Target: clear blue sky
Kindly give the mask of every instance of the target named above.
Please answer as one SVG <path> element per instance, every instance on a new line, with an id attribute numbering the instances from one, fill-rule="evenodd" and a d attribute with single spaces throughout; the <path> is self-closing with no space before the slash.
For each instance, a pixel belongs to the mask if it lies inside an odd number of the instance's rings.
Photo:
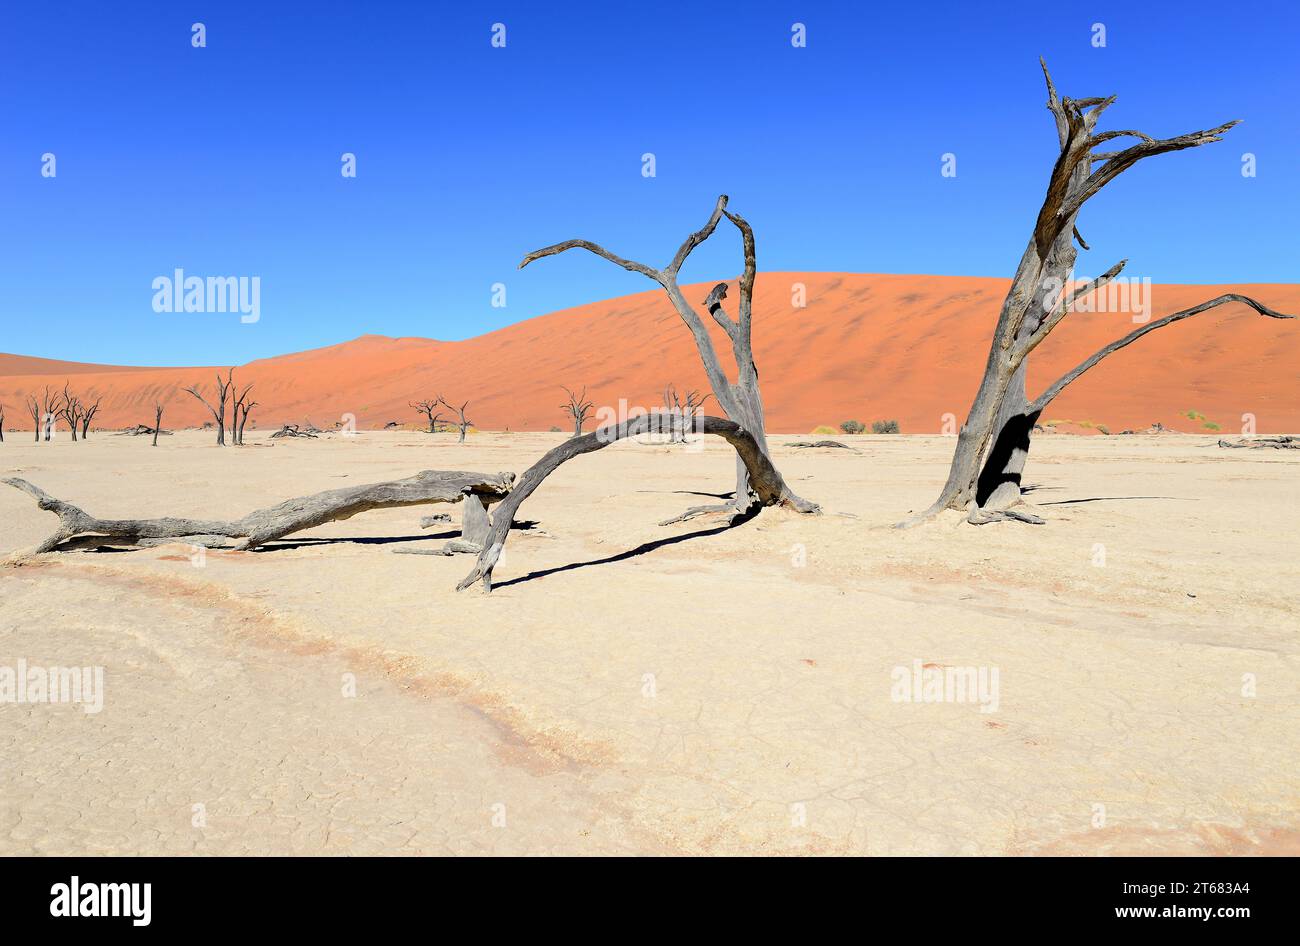
<path id="1" fill-rule="evenodd" d="M 1063 95 L 1120 94 L 1106 125 L 1166 136 L 1244 118 L 1224 143 L 1154 159 L 1127 173 L 1084 211 L 1088 276 L 1127 255 L 1130 273 L 1176 282 L 1296 281 L 1300 209 L 1300 14 L 1295 3 L 845 3 L 813 2 L 654 3 L 100 2 L 7 3 L 0 26 L 0 350 L 76 360 L 141 364 L 236 363 L 374 333 L 459 339 L 554 310 L 652 287 L 642 278 L 577 253 L 515 271 L 526 250 L 578 235 L 624 254 L 661 264 L 723 191 L 757 229 L 760 269 L 1008 276 L 1024 247 L 1056 146 L 1036 57 L 1045 55 Z M 249 326 L 226 314 L 155 314 L 150 281 L 181 266 L 189 274 L 260 276 L 261 320 Z M 738 240 L 722 230 L 682 274 L 693 281 L 736 275 Z M 807 24 L 808 48 L 791 47 L 791 23 Z M 341 177 L 341 153 L 357 154 L 357 179 Z M 1258 177 L 1242 178 L 1241 154 L 1257 154 Z M 191 47 L 191 23 L 207 25 L 207 48 Z M 508 307 L 491 307 L 492 283 L 506 283 Z M 957 155 L 957 178 L 939 175 L 943 153 Z M 506 23 L 506 48 L 491 48 L 492 23 Z M 57 178 L 40 176 L 43 153 L 57 155 Z M 641 177 L 642 153 L 657 155 L 657 177 Z M 1106 48 L 1092 47 L 1094 22 L 1106 24 Z"/>

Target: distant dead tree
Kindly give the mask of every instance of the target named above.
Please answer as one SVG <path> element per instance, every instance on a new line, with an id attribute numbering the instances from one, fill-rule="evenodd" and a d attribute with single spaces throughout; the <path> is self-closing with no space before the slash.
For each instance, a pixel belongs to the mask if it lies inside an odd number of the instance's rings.
<path id="1" fill-rule="evenodd" d="M 441 414 L 438 410 L 442 398 L 438 396 L 431 400 L 423 400 L 416 402 L 408 402 L 410 406 L 418 412 L 426 416 L 429 425 L 428 433 L 438 433 L 438 427 L 441 422 Z"/>
<path id="2" fill-rule="evenodd" d="M 102 396 L 96 396 L 96 401 L 92 404 L 84 405 L 81 417 L 82 441 L 87 440 L 89 428 L 94 416 L 98 412 L 102 400 Z"/>
<path id="3" fill-rule="evenodd" d="M 586 400 L 586 387 L 584 386 L 580 394 L 576 395 L 569 388 L 562 386 L 568 398 L 567 403 L 560 405 L 562 409 L 570 416 L 574 424 L 574 437 L 581 436 L 584 423 L 594 406 L 592 402 Z"/>
<path id="4" fill-rule="evenodd" d="M 231 388 L 230 395 L 232 405 L 230 423 L 230 437 L 233 445 L 242 445 L 242 426 L 241 419 L 246 419 L 247 412 L 244 408 L 245 402 L 253 384 L 249 383 L 236 397 L 235 390 Z"/>
<path id="5" fill-rule="evenodd" d="M 459 427 L 459 442 L 465 442 L 467 429 L 472 425 L 472 421 L 468 420 L 466 413 L 466 409 L 469 402 L 465 402 L 459 407 L 455 407 L 440 396 L 440 402 L 450 410 L 456 412 L 459 417 L 459 421 L 451 421 Z"/>
<path id="6" fill-rule="evenodd" d="M 44 439 L 47 443 L 52 440 L 58 408 L 58 394 L 47 386 L 43 396 L 43 411 Z"/>
<path id="7" fill-rule="evenodd" d="M 62 393 L 63 402 L 56 412 L 68 423 L 72 442 L 77 442 L 77 433 L 82 411 L 80 400 L 69 392 L 69 384 L 65 382 L 65 386 Z"/>
<path id="8" fill-rule="evenodd" d="M 161 402 L 155 403 L 155 422 L 154 426 L 151 446 L 156 447 L 159 433 L 161 426 L 161 420 L 163 415 L 164 409 Z"/>
<path id="9" fill-rule="evenodd" d="M 771 465 L 765 434 L 764 410 L 751 343 L 752 298 L 756 269 L 755 242 L 752 227 L 741 217 L 726 210 L 729 197 L 721 195 L 705 227 L 689 235 L 663 270 L 615 255 L 599 245 L 583 239 L 573 239 L 531 252 L 521 261 L 520 269 L 537 260 L 575 248 L 584 249 L 632 272 L 639 273 L 660 285 L 692 334 L 714 395 L 729 418 L 752 435 L 767 463 Z M 739 302 L 735 321 L 722 309 L 729 285 L 719 282 L 702 302 L 705 309 L 726 334 L 731 343 L 737 374 L 736 383 L 731 383 L 722 368 L 702 316 L 683 296 L 677 280 L 679 271 L 692 251 L 712 235 L 724 215 L 741 232 L 745 267 L 738 283 Z M 740 456 L 736 462 L 736 490 L 733 502 L 722 506 L 695 507 L 668 522 L 680 521 L 713 511 L 744 512 L 756 506 L 778 504 L 805 513 L 818 513 L 821 507 L 796 495 L 782 479 L 780 490 L 759 495 L 751 488 L 750 469 Z"/>
<path id="10" fill-rule="evenodd" d="M 239 418 L 237 434 L 237 443 L 242 446 L 244 442 L 244 432 L 248 417 L 254 407 L 259 403 L 255 401 L 241 401 L 238 406 Z"/>
<path id="11" fill-rule="evenodd" d="M 233 368 L 230 368 L 227 377 L 223 380 L 219 372 L 216 374 L 217 392 L 216 405 L 210 404 L 199 392 L 197 385 L 183 389 L 195 397 L 207 407 L 212 414 L 215 421 L 218 445 L 225 445 L 225 421 L 227 396 L 233 396 Z"/>
<path id="12" fill-rule="evenodd" d="M 1089 356 L 1031 400 L 1026 393 L 1027 357 L 1068 315 L 1075 303 L 1112 282 L 1128 261 L 1120 261 L 1097 278 L 1069 290 L 1076 254 L 1073 242 L 1088 250 L 1075 224 L 1083 205 L 1123 172 L 1144 158 L 1214 143 L 1237 122 L 1161 140 L 1136 130 L 1095 131 L 1098 119 L 1116 98 L 1060 99 L 1045 64 L 1040 60 L 1047 85 L 1048 107 L 1054 118 L 1060 149 L 1047 186 L 1046 196 L 998 318 L 983 378 L 958 438 L 947 481 L 932 507 L 898 525 L 904 527 L 921 522 L 948 508 L 968 512 L 968 521 L 979 524 L 1011 519 L 1040 525 L 1042 518 L 1011 507 L 1022 505 L 1021 474 L 1027 458 L 1034 427 L 1043 410 L 1072 382 L 1108 356 L 1155 330 L 1231 302 L 1239 302 L 1270 318 L 1290 318 L 1244 295 L 1228 293 L 1141 326 Z M 1093 151 L 1099 146 L 1120 137 L 1136 139 L 1130 147 L 1108 152 Z"/>
<path id="13" fill-rule="evenodd" d="M 4 443 L 3 429 L 5 414 L 5 406 L 0 403 L 0 443 Z"/>
<path id="14" fill-rule="evenodd" d="M 26 408 L 33 418 L 35 442 L 39 443 L 41 439 L 41 406 L 40 402 L 35 395 L 27 395 Z"/>
<path id="15" fill-rule="evenodd" d="M 675 427 L 669 432 L 670 443 L 686 443 L 686 431 L 691 419 L 701 412 L 702 406 L 712 394 L 702 394 L 697 390 L 692 390 L 688 392 L 684 401 L 673 384 L 664 391 L 664 405 L 666 409 L 681 416 L 686 420 L 686 425 L 679 427 Z"/>

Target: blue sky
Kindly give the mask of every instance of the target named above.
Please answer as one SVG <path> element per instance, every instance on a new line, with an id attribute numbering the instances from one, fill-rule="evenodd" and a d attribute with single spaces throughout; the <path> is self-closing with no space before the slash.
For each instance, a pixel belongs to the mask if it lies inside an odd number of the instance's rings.
<path id="1" fill-rule="evenodd" d="M 1100 3 L 910 4 L 802 2 L 669 3 L 196 3 L 170 2 L 8 4 L 0 28 L 0 188 L 0 350 L 75 360 L 139 364 L 236 363 L 374 333 L 460 339 L 554 310 L 653 287 L 642 278 L 577 253 L 515 271 L 525 251 L 578 235 L 635 258 L 662 264 L 723 191 L 757 229 L 760 269 L 1007 276 L 1015 266 L 1032 225 L 1056 146 L 1036 57 L 1044 54 L 1063 95 L 1120 94 L 1105 126 L 1172 135 L 1244 118 L 1223 143 L 1146 161 L 1114 183 L 1084 211 L 1085 276 L 1129 256 L 1129 272 L 1161 282 L 1296 281 L 1300 208 L 1299 15 L 1297 4 Z M 261 320 L 247 325 L 231 314 L 153 312 L 151 281 L 180 267 L 188 274 L 260 276 Z M 683 271 L 684 282 L 735 276 L 739 240 L 722 230 Z M 344 151 L 357 155 L 356 179 L 339 174 Z M 792 23 L 806 23 L 807 48 L 790 45 Z M 1241 176 L 1242 152 L 1257 155 L 1257 177 Z M 957 177 L 940 176 L 942 154 L 957 155 Z M 57 177 L 41 177 L 41 155 L 56 154 Z M 491 47 L 492 23 L 506 24 L 506 48 Z M 192 23 L 206 24 L 206 48 L 191 46 Z M 643 153 L 656 154 L 656 177 L 641 176 Z M 506 284 L 506 307 L 492 307 L 492 284 Z M 1106 25 L 1106 47 L 1093 47 L 1092 23 Z"/>

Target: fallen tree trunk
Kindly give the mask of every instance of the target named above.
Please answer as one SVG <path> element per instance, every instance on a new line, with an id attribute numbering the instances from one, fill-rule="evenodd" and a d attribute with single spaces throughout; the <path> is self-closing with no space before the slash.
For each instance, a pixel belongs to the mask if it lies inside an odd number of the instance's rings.
<path id="1" fill-rule="evenodd" d="M 60 521 L 58 529 L 26 555 L 97 545 L 153 546 L 177 541 L 213 548 L 253 549 L 270 541 L 333 521 L 343 521 L 368 510 L 445 502 L 453 503 L 472 496 L 477 504 L 499 500 L 510 492 L 514 473 L 483 474 L 470 472 L 429 470 L 401 480 L 336 489 L 288 500 L 273 507 L 256 510 L 237 520 L 227 521 L 180 518 L 136 519 L 100 519 L 67 502 L 56 499 L 26 480 L 11 477 L 0 481 L 34 496 L 40 508 L 56 514 Z"/>
<path id="2" fill-rule="evenodd" d="M 1300 449 L 1300 437 L 1288 436 L 1279 436 L 1232 442 L 1220 439 L 1217 444 L 1219 448 L 1263 448 L 1286 449 Z"/>
<path id="3" fill-rule="evenodd" d="M 620 440 L 648 433 L 660 433 L 677 429 L 683 422 L 679 414 L 644 414 L 622 423 L 606 426 L 586 435 L 571 438 L 547 453 L 522 475 L 518 484 L 500 504 L 491 518 L 489 530 L 483 540 L 483 548 L 473 569 L 457 586 L 458 592 L 481 580 L 490 593 L 492 572 L 502 552 L 518 508 L 548 475 L 568 460 L 583 454 L 593 452 Z M 705 415 L 697 415 L 692 419 L 693 431 L 721 436 L 735 448 L 739 462 L 745 469 L 754 499 L 745 512 L 751 514 L 764 506 L 782 505 L 802 513 L 817 513 L 821 508 L 800 498 L 789 489 L 755 436 L 733 421 Z"/>

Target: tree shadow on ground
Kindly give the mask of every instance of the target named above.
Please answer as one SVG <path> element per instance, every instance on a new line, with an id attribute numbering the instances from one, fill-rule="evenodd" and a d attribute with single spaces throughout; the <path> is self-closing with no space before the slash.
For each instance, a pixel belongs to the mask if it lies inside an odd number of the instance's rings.
<path id="1" fill-rule="evenodd" d="M 520 584 L 559 573 L 583 568 L 616 563 L 647 554 L 661 548 L 696 539 L 717 535 L 742 525 L 756 516 L 757 512 L 750 512 L 733 518 L 730 522 L 716 527 L 668 537 L 644 543 L 632 549 L 602 558 L 583 562 L 577 562 L 551 568 L 530 572 L 522 576 L 498 582 L 494 581 L 492 585 L 493 590 Z"/>

